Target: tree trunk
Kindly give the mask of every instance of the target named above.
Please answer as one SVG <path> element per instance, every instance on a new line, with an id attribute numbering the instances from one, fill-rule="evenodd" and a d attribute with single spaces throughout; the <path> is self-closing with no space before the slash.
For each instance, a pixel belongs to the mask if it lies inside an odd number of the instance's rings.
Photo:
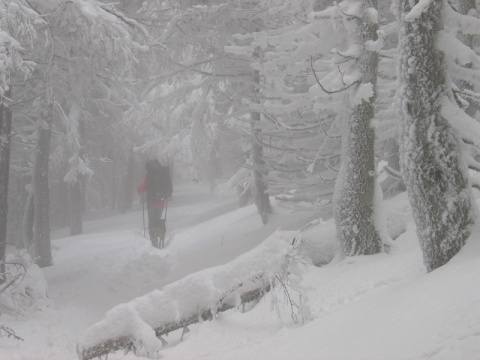
<path id="1" fill-rule="evenodd" d="M 5 278 L 5 264 L 7 237 L 7 227 L 8 205 L 8 195 L 10 155 L 11 143 L 10 144 L 11 136 L 12 115 L 7 105 L 5 104 L 4 99 L 0 99 L 0 284 L 4 282 Z M 10 97 L 9 90 L 6 95 Z"/>
<path id="2" fill-rule="evenodd" d="M 34 186 L 31 182 L 29 186 L 30 188 L 27 197 L 24 210 L 22 222 L 22 237 L 23 243 L 25 247 L 29 252 L 34 253 L 32 248 L 33 244 L 34 208 L 34 196 L 32 187 Z"/>
<path id="3" fill-rule="evenodd" d="M 261 142 L 261 115 L 257 112 L 250 113 L 251 121 L 252 151 L 251 157 L 254 177 L 254 192 L 255 205 L 264 225 L 268 220 L 268 215 L 272 213 L 272 210 L 269 198 L 268 184 L 268 180 L 267 178 L 268 174 L 263 157 L 263 146 Z M 258 87 L 260 80 L 258 71 L 254 71 L 254 83 L 258 85 L 254 93 L 258 94 Z"/>
<path id="4" fill-rule="evenodd" d="M 49 165 L 49 154 L 51 138 L 52 114 L 53 107 L 50 103 L 45 110 L 44 116 L 41 116 L 38 121 L 37 130 L 38 137 L 35 152 L 33 174 L 34 211 L 33 258 L 40 267 L 44 267 L 52 265 L 50 230 L 49 197 L 49 185 L 48 181 Z"/>
<path id="5" fill-rule="evenodd" d="M 427 270 L 431 271 L 447 263 L 462 247 L 470 234 L 470 227 L 474 221 L 474 208 L 466 168 L 461 162 L 462 152 L 461 141 L 441 113 L 441 104 L 446 96 L 446 81 L 444 56 L 435 46 L 437 34 L 443 27 L 442 14 L 443 0 L 433 0 L 428 9 L 415 19 L 404 20 L 417 1 L 400 0 L 398 4 L 397 18 L 399 26 L 399 53 L 398 78 L 400 82 L 398 94 L 399 114 L 401 121 L 400 159 L 404 178 L 417 227 L 417 231 Z"/>
<path id="6" fill-rule="evenodd" d="M 83 193 L 81 187 L 81 180 L 77 178 L 77 181 L 67 184 L 68 192 L 69 221 L 70 233 L 71 237 L 72 236 L 81 234 L 83 232 L 82 225 L 82 199 Z"/>
<path id="7" fill-rule="evenodd" d="M 383 243 L 378 231 L 376 209 L 376 191 L 381 191 L 377 188 L 374 149 L 375 134 L 371 123 L 374 115 L 378 60 L 378 54 L 367 49 L 366 42 L 377 40 L 378 23 L 372 21 L 370 15 L 370 9 L 377 9 L 377 4 L 375 0 L 363 0 L 361 18 L 357 19 L 357 27 L 355 33 L 351 35 L 351 42 L 362 49 L 359 57 L 356 61 L 356 65 L 361 75 L 361 82 L 353 88 L 348 96 L 348 117 L 343 124 L 342 135 L 342 162 L 335 186 L 334 203 L 335 218 L 338 236 L 344 256 L 365 255 L 378 253 L 383 250 Z M 353 100 L 359 92 L 363 92 L 370 87 L 371 96 L 367 99 Z"/>

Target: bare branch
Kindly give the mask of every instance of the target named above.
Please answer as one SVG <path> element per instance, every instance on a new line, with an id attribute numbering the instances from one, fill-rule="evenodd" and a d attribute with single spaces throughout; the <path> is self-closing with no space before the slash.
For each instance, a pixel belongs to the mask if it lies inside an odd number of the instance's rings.
<path id="1" fill-rule="evenodd" d="M 323 86 L 318 78 L 315 70 L 313 67 L 313 59 L 311 56 L 310 60 L 311 68 L 313 72 L 314 78 L 315 76 L 316 81 L 320 87 L 325 93 L 330 94 L 334 94 L 342 92 L 357 84 L 361 83 L 360 82 L 359 80 L 355 81 L 349 85 L 341 89 L 333 91 L 326 90 Z M 343 83 L 343 78 L 342 81 Z"/>

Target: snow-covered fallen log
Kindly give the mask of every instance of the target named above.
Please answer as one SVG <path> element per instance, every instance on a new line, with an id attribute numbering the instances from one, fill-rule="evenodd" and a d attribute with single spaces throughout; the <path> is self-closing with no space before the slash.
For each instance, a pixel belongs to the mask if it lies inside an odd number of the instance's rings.
<path id="1" fill-rule="evenodd" d="M 142 339 L 136 339 L 131 336 L 121 336 L 114 339 L 110 339 L 102 343 L 86 349 L 79 346 L 77 348 L 78 355 L 81 360 L 86 360 L 98 358 L 109 353 L 122 349 L 126 351 L 133 351 L 137 353 L 144 353 L 146 356 L 152 353 L 151 348 L 146 347 Z M 213 319 L 215 313 L 223 312 L 235 308 L 237 304 L 231 301 L 221 302 L 221 307 L 210 308 L 180 319 L 177 321 L 169 323 L 165 323 L 154 329 L 155 335 L 157 338 L 179 329 L 185 329 L 190 325 L 200 322 Z M 252 290 L 240 295 L 241 304 L 245 304 L 260 299 L 264 293 L 268 292 L 269 287 L 260 286 L 259 288 Z M 153 352 L 159 351 L 156 348 Z"/>
<path id="2" fill-rule="evenodd" d="M 260 245 L 251 251 L 224 265 L 204 270 L 190 275 L 174 283 L 168 285 L 162 290 L 157 290 L 124 304 L 120 304 L 106 313 L 104 319 L 87 329 L 77 344 L 78 359 L 85 360 L 92 359 L 121 349 L 132 350 L 138 355 L 153 356 L 163 347 L 161 336 L 195 323 L 214 318 L 217 313 L 260 299 L 270 288 L 279 274 L 285 274 L 295 256 L 292 244 L 293 233 L 280 231 L 273 234 Z"/>

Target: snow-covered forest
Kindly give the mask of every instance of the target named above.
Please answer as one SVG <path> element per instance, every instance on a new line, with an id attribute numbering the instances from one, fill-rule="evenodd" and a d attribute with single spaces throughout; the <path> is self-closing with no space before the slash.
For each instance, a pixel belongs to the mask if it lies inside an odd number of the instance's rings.
<path id="1" fill-rule="evenodd" d="M 322 0 L 0 0 L 0 360 L 121 359 L 341 359 L 478 359 L 480 326 L 480 253 L 478 221 L 480 178 L 480 22 L 475 0 L 345 0 L 337 2 Z M 166 248 L 153 248 L 146 227 L 146 206 L 135 190 L 145 177 L 145 163 L 153 158 L 170 169 L 174 190 L 168 204 Z"/>

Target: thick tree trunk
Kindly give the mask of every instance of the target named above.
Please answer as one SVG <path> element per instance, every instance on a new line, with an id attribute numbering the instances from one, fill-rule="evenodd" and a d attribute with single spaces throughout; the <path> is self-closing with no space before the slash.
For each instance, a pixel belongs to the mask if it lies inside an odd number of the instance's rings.
<path id="1" fill-rule="evenodd" d="M 375 133 L 371 123 L 374 115 L 374 105 L 376 89 L 378 54 L 366 48 L 366 41 L 376 41 L 378 24 L 372 21 L 370 15 L 370 9 L 377 9 L 376 1 L 365 0 L 362 5 L 362 17 L 357 20 L 358 24 L 357 31 L 352 36 L 352 43 L 362 48 L 361 53 L 356 62 L 361 75 L 361 81 L 349 94 L 348 118 L 344 123 L 342 131 L 342 162 L 339 175 L 336 182 L 334 198 L 337 232 L 344 256 L 375 254 L 383 250 L 383 243 L 378 231 L 376 209 L 376 193 L 377 189 L 374 150 Z M 370 86 L 371 96 L 367 99 L 352 101 L 358 92 L 362 92 Z"/>
<path id="2" fill-rule="evenodd" d="M 446 95 L 446 82 L 444 56 L 435 46 L 437 34 L 443 27 L 442 16 L 443 0 L 433 0 L 428 9 L 415 19 L 404 20 L 416 2 L 400 0 L 397 15 L 399 26 L 399 72 L 398 77 L 400 84 L 398 95 L 399 113 L 401 124 L 400 152 L 403 175 L 413 210 L 417 231 L 427 270 L 431 271 L 445 264 L 461 249 L 470 234 L 470 227 L 474 221 L 474 212 L 471 191 L 466 171 L 461 161 L 462 153 L 461 141 L 441 114 L 441 104 Z"/>
<path id="3" fill-rule="evenodd" d="M 251 121 L 252 150 L 251 157 L 253 167 L 254 181 L 254 192 L 255 205 L 264 225 L 268 220 L 268 215 L 272 213 L 272 210 L 269 197 L 268 184 L 268 174 L 263 157 L 263 146 L 261 143 L 261 115 L 257 112 L 250 113 Z M 258 86 L 259 82 L 259 71 L 254 71 L 254 81 Z"/>
<path id="4" fill-rule="evenodd" d="M 7 105 L 0 98 L 0 285 L 5 279 L 5 262 L 7 238 L 8 197 L 9 173 L 10 169 L 9 166 L 10 162 L 11 136 L 12 114 Z M 7 96 L 9 97 L 9 92 L 7 92 Z"/>
<path id="5" fill-rule="evenodd" d="M 38 137 L 35 152 L 33 174 L 34 212 L 33 257 L 38 265 L 41 267 L 51 266 L 52 262 L 51 248 L 49 202 L 49 185 L 48 181 L 49 167 L 49 154 L 51 138 L 52 114 L 53 105 L 47 105 L 44 116 L 40 117 L 37 130 Z"/>

